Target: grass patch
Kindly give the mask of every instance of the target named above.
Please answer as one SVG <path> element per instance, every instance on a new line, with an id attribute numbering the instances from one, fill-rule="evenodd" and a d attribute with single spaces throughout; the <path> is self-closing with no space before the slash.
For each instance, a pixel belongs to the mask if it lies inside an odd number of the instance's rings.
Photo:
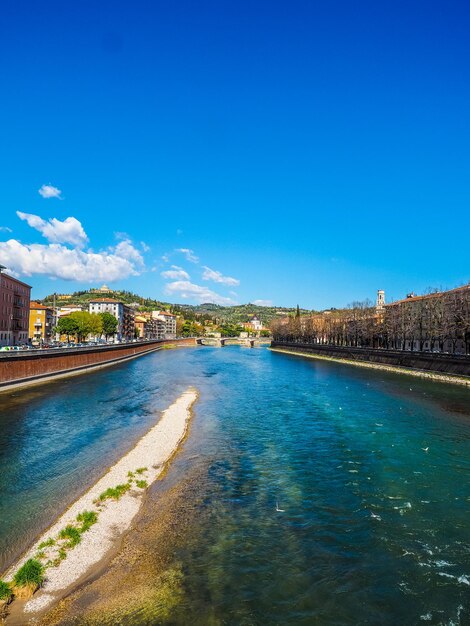
<path id="1" fill-rule="evenodd" d="M 36 559 L 41 560 L 45 559 L 46 558 L 46 554 L 45 551 L 38 551 L 35 556 Z"/>
<path id="2" fill-rule="evenodd" d="M 40 586 L 44 580 L 44 567 L 37 559 L 29 559 L 24 564 L 16 573 L 13 578 L 14 586 L 21 587 L 31 585 L 35 585 Z"/>
<path id="3" fill-rule="evenodd" d="M 148 469 L 147 467 L 142 467 L 137 469 L 136 469 L 135 473 L 140 475 L 149 470 Z"/>
<path id="4" fill-rule="evenodd" d="M 96 512 L 92 511 L 84 511 L 78 514 L 76 519 L 81 525 L 80 532 L 86 532 L 91 526 L 97 522 L 98 516 Z"/>
<path id="5" fill-rule="evenodd" d="M 71 548 L 77 545 L 81 540 L 81 533 L 79 529 L 71 525 L 69 525 L 62 529 L 59 533 L 59 539 L 68 539 L 66 546 Z"/>
<path id="6" fill-rule="evenodd" d="M 106 499 L 110 499 L 119 500 L 131 487 L 129 483 L 125 484 L 120 484 L 115 487 L 111 487 L 102 493 L 101 493 L 99 497 L 99 501 L 105 501 Z"/>
<path id="7" fill-rule="evenodd" d="M 143 489 L 147 487 L 148 485 L 147 481 L 145 480 L 137 480 L 136 482 L 136 486 L 141 489 Z"/>
<path id="8" fill-rule="evenodd" d="M 134 472 L 130 471 L 129 470 L 127 474 L 128 478 L 129 478 L 133 479 L 135 475 Z"/>
<path id="9" fill-rule="evenodd" d="M 12 593 L 11 589 L 8 583 L 7 583 L 2 580 L 0 580 L 0 601 L 7 601 L 11 598 Z"/>
<path id="10" fill-rule="evenodd" d="M 38 550 L 41 550 L 47 547 L 49 547 L 55 545 L 55 540 L 51 537 L 46 540 L 40 543 L 38 547 Z"/>

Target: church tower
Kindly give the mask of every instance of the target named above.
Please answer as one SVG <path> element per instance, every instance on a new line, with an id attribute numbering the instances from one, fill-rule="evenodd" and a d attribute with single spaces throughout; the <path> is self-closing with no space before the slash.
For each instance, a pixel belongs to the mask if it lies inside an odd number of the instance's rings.
<path id="1" fill-rule="evenodd" d="M 383 290 L 379 290 L 377 291 L 376 310 L 379 312 L 384 310 L 385 302 L 385 291 Z"/>

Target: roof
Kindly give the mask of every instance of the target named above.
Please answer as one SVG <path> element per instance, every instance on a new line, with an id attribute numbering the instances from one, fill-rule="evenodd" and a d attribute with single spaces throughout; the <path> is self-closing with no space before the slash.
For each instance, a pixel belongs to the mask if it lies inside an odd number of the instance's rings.
<path id="1" fill-rule="evenodd" d="M 161 315 L 173 317 L 175 317 L 177 316 L 173 314 L 166 311 L 159 311 L 159 313 L 157 314 Z"/>
<path id="2" fill-rule="evenodd" d="M 31 301 L 30 304 L 30 309 L 39 310 L 51 310 L 52 312 L 52 309 L 53 308 L 42 305 L 42 304 L 35 301 Z"/>
<path id="3" fill-rule="evenodd" d="M 98 298 L 90 300 L 90 303 L 109 303 L 122 304 L 122 302 L 111 298 Z"/>
<path id="4" fill-rule="evenodd" d="M 0 275 L 10 280 L 20 284 L 29 288 L 29 289 L 33 288 L 29 284 L 25 283 L 14 277 L 9 275 L 2 271 L 0 271 Z"/>
<path id="5" fill-rule="evenodd" d="M 432 299 L 437 297 L 441 297 L 450 294 L 461 292 L 470 291 L 470 282 L 469 284 L 450 290 L 444 291 L 418 296 L 413 296 L 389 303 L 384 305 L 387 307 L 398 305 L 404 303 L 414 302 L 428 299 Z"/>

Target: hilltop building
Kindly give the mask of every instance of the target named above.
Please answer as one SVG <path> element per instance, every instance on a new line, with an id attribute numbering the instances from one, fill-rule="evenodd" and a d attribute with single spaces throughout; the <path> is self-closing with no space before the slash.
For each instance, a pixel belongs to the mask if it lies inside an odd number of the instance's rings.
<path id="1" fill-rule="evenodd" d="M 12 346 L 28 343 L 29 323 L 29 312 L 31 287 L 25 283 L 2 272 L 5 268 L 0 265 L 0 346 Z"/>
<path id="2" fill-rule="evenodd" d="M 118 321 L 117 331 L 115 337 L 119 341 L 134 338 L 135 328 L 135 314 L 134 310 L 120 301 L 109 298 L 98 298 L 89 301 L 89 312 L 98 314 L 99 313 L 110 312 Z"/>
<path id="3" fill-rule="evenodd" d="M 107 285 L 103 284 L 100 288 L 94 288 L 89 290 L 90 293 L 105 294 L 113 293 L 113 289 L 112 291 Z"/>
<path id="4" fill-rule="evenodd" d="M 52 339 L 52 330 L 54 326 L 54 313 L 53 309 L 45 306 L 35 301 L 31 301 L 29 315 L 29 339 L 33 345 L 41 345 L 48 342 Z"/>

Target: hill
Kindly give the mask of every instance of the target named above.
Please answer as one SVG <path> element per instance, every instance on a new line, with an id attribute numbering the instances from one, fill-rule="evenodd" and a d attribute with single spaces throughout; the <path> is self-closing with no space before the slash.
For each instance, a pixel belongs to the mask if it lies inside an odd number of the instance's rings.
<path id="1" fill-rule="evenodd" d="M 91 300 L 102 297 L 107 297 L 115 299 L 132 306 L 138 311 L 148 311 L 158 309 L 164 309 L 181 316 L 185 319 L 201 321 L 210 320 L 218 324 L 228 323 L 233 324 L 247 322 L 254 314 L 267 326 L 273 319 L 295 313 L 296 307 L 262 306 L 250 303 L 230 306 L 223 306 L 212 303 L 206 303 L 195 305 L 164 302 L 156 299 L 141 296 L 133 292 L 122 290 L 110 290 L 106 292 L 95 291 L 78 291 L 71 294 L 55 294 L 56 307 L 73 305 L 87 307 Z M 44 304 L 51 306 L 54 301 L 54 294 L 50 294 L 40 301 Z M 300 309 L 300 314 L 307 314 L 308 310 Z"/>

